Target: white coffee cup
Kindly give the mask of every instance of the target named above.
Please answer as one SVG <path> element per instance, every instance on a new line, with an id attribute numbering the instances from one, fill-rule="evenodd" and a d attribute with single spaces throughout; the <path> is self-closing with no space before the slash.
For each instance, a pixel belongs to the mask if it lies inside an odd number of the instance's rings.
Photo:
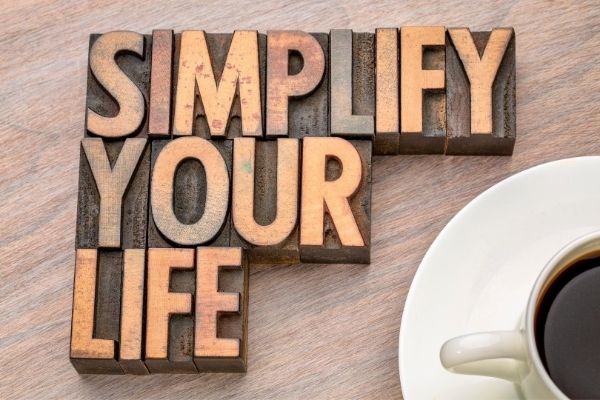
<path id="1" fill-rule="evenodd" d="M 440 359 L 444 367 L 449 371 L 462 374 L 480 375 L 501 378 L 518 384 L 526 399 L 569 399 L 552 380 L 545 368 L 538 352 L 534 330 L 536 310 L 542 295 L 546 289 L 561 272 L 578 260 L 600 256 L 600 230 L 577 239 L 560 250 L 546 265 L 538 277 L 532 289 L 518 329 L 511 331 L 482 332 L 469 334 L 451 339 L 444 343 L 440 352 Z"/>

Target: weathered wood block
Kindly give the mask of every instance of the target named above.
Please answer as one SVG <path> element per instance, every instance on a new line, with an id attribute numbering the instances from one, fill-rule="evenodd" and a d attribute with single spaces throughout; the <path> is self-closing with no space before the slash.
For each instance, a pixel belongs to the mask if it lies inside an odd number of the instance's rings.
<path id="1" fill-rule="evenodd" d="M 104 141 L 98 138 L 84 138 L 82 142 L 80 157 L 78 205 L 76 235 L 76 248 L 146 248 L 146 235 L 148 196 L 148 184 L 150 169 L 150 146 L 147 146 L 145 139 L 129 139 L 117 141 Z"/>
<path id="2" fill-rule="evenodd" d="M 515 37 L 513 28 L 495 29 L 491 32 L 471 32 L 466 28 L 448 29 L 446 47 L 447 124 L 448 134 L 446 154 L 453 155 L 512 155 L 516 137 L 516 100 Z"/>
<path id="3" fill-rule="evenodd" d="M 178 65 L 174 91 L 175 97 L 174 125 L 173 132 L 175 136 L 195 135 L 205 138 L 231 138 L 243 136 L 261 137 L 263 133 L 263 118 L 266 65 L 266 37 L 255 31 L 237 31 L 233 34 L 206 34 L 202 31 L 185 31 L 176 37 L 176 65 Z"/>
<path id="4" fill-rule="evenodd" d="M 248 329 L 248 262 L 241 248 L 198 247 L 197 251 L 196 296 L 196 311 L 194 361 L 199 372 L 245 372 L 247 363 Z"/>
<path id="5" fill-rule="evenodd" d="M 110 251 L 98 253 L 97 249 L 76 249 L 76 255 L 70 354 L 70 358 L 73 365 L 80 374 L 122 374 L 123 372 L 117 360 L 117 348 L 116 343 L 119 338 L 119 322 L 120 290 L 113 290 L 120 287 L 121 281 L 120 269 L 122 265 L 119 251 Z"/>
<path id="6" fill-rule="evenodd" d="M 150 76 L 151 44 L 153 38 L 149 35 L 143 35 L 133 32 L 118 31 L 101 34 L 90 34 L 90 47 L 88 63 L 88 69 L 85 130 L 86 136 L 99 136 L 104 138 L 145 137 L 148 130 L 148 121 L 146 114 Z"/>
<path id="7" fill-rule="evenodd" d="M 299 150 L 300 144 L 298 139 L 281 138 L 276 141 L 257 141 L 252 138 L 236 138 L 234 142 L 233 177 L 231 245 L 246 248 L 250 264 L 288 264 L 300 262 L 299 251 L 298 207 L 299 197 Z"/>
<path id="8" fill-rule="evenodd" d="M 371 230 L 371 170 L 372 142 L 368 140 L 358 140 L 348 141 L 341 138 L 309 138 L 303 140 L 300 242 L 300 262 L 311 263 L 370 263 Z"/>
<path id="9" fill-rule="evenodd" d="M 443 154 L 445 149 L 446 135 L 446 118 L 445 69 L 445 29 L 441 26 L 435 27 L 401 27 L 401 39 L 401 83 L 400 87 L 401 107 L 401 131 L 399 147 L 399 154 Z"/>
<path id="10" fill-rule="evenodd" d="M 397 155 L 399 150 L 400 130 L 399 77 L 399 39 L 398 29 L 393 28 L 376 29 L 375 82 L 375 135 L 373 139 L 373 151 L 375 155 Z"/>
<path id="11" fill-rule="evenodd" d="M 142 347 L 143 341 L 145 270 L 146 249 L 126 249 L 123 255 L 122 283 L 121 288 L 120 330 L 119 345 L 119 363 L 123 371 L 128 374 L 145 375 L 149 372 L 143 360 L 143 351 Z"/>
<path id="12" fill-rule="evenodd" d="M 170 135 L 171 131 L 171 107 L 173 67 L 174 42 L 172 30 L 154 30 L 152 34 L 152 49 L 149 105 L 148 116 L 149 114 L 148 133 L 149 137 L 165 137 Z"/>
<path id="13" fill-rule="evenodd" d="M 188 249 L 148 248 L 148 273 L 147 295 L 145 363 L 151 373 L 197 373 L 193 360 L 194 332 L 194 311 L 192 303 L 192 296 L 195 291 L 195 249 Z"/>
<path id="14" fill-rule="evenodd" d="M 267 39 L 266 136 L 270 138 L 285 136 L 292 138 L 327 136 L 328 128 L 328 106 L 329 76 L 327 64 L 329 36 L 325 33 L 308 33 L 296 31 L 268 31 Z"/>
<path id="15" fill-rule="evenodd" d="M 343 136 L 357 138 L 372 138 L 374 133 L 375 81 L 375 72 L 374 47 L 375 37 L 373 33 L 354 33 L 348 29 L 338 29 L 330 31 L 330 57 L 329 61 L 331 78 L 330 91 L 330 134 L 334 136 Z"/>
<path id="16" fill-rule="evenodd" d="M 232 140 L 210 141 L 196 137 L 189 137 L 171 140 L 156 140 L 152 142 L 152 167 L 151 188 L 153 200 L 149 211 L 148 224 L 148 247 L 152 248 L 191 247 L 198 245 L 230 246 L 229 189 L 232 161 Z M 161 153 L 167 144 L 171 144 L 173 151 L 167 154 L 157 169 L 157 162 Z M 157 213 L 162 213 L 163 225 L 162 229 L 156 222 Z M 207 188 L 209 184 L 213 186 L 212 197 L 207 199 Z M 160 185 L 166 190 L 157 190 Z M 207 213 L 207 206 L 211 209 Z M 163 230 L 167 231 L 170 237 Z"/>

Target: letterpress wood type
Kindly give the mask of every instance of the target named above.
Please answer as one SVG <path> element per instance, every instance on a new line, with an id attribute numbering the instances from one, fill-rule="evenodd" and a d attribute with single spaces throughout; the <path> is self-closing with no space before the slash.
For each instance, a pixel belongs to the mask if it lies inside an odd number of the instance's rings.
<path id="1" fill-rule="evenodd" d="M 101 35 L 95 34 L 90 35 L 90 45 L 87 87 L 86 136 L 94 135 L 106 138 L 118 138 L 135 136 L 142 137 L 146 136 L 148 129 L 146 110 L 150 72 L 151 36 L 125 31 L 107 32 Z"/>
<path id="2" fill-rule="evenodd" d="M 173 134 L 177 136 L 195 135 L 206 138 L 231 138 L 241 136 L 263 136 L 262 100 L 264 96 L 265 66 L 264 36 L 259 37 L 257 31 L 237 31 L 233 34 L 206 34 L 202 31 L 184 31 L 179 41 L 177 83 L 176 90 L 174 124 Z"/>
<path id="3" fill-rule="evenodd" d="M 203 245 L 228 246 L 230 240 L 229 193 L 232 159 L 232 140 L 210 141 L 197 137 L 183 137 L 173 140 L 155 140 L 152 144 L 151 206 L 149 211 L 148 234 L 148 247 L 170 247 Z M 206 191 L 208 187 L 212 188 L 211 192 Z"/>
<path id="4" fill-rule="evenodd" d="M 447 124 L 448 134 L 446 154 L 465 155 L 512 155 L 516 137 L 515 60 L 515 43 L 514 30 L 510 28 L 495 29 L 491 32 L 470 32 L 468 28 L 448 29 L 446 49 L 446 80 L 448 101 L 447 112 Z"/>
<path id="5" fill-rule="evenodd" d="M 445 27 L 401 27 L 401 83 L 400 87 L 401 109 L 401 131 L 399 149 L 400 154 L 425 154 L 430 153 L 443 154 L 445 149 L 446 133 L 446 117 L 445 72 Z"/>
<path id="6" fill-rule="evenodd" d="M 195 249 L 184 249 L 148 248 L 148 274 L 147 294 L 146 327 L 146 338 L 145 361 L 148 368 L 152 373 L 197 373 L 193 360 L 194 332 L 194 314 L 192 301 L 195 288 Z"/>
<path id="7" fill-rule="evenodd" d="M 194 361 L 199 372 L 245 372 L 247 356 L 248 292 L 248 265 L 242 249 L 234 247 L 226 248 L 214 247 L 206 248 L 200 247 L 197 251 L 195 344 L 194 349 Z"/>
<path id="8" fill-rule="evenodd" d="M 371 166 L 372 142 L 367 140 L 348 141 L 341 138 L 304 138 L 303 145 L 300 237 L 300 256 L 302 262 L 339 263 L 370 263 L 371 181 Z"/>
<path id="9" fill-rule="evenodd" d="M 149 372 L 143 360 L 143 351 L 142 347 L 143 339 L 143 324 L 145 273 L 145 249 L 125 249 L 123 256 L 122 286 L 121 303 L 120 326 L 119 349 L 119 363 L 124 372 L 129 374 L 144 375 L 149 373 Z"/>
<path id="10" fill-rule="evenodd" d="M 171 131 L 170 127 L 171 119 L 171 96 L 173 69 L 173 30 L 154 30 L 152 34 L 152 58 L 150 84 L 148 136 L 159 137 L 169 136 Z"/>
<path id="11" fill-rule="evenodd" d="M 148 193 L 148 184 L 150 169 L 150 146 L 146 146 L 146 139 L 135 138 L 117 141 L 104 141 L 99 138 L 84 138 L 81 145 L 79 187 L 76 238 L 76 248 L 146 248 L 146 236 Z"/>
<path id="12" fill-rule="evenodd" d="M 399 152 L 400 128 L 399 81 L 399 60 L 398 29 L 394 28 L 376 29 L 376 55 L 375 66 L 376 70 L 375 93 L 375 134 L 373 142 L 373 153 L 381 155 L 393 155 Z"/>
<path id="13" fill-rule="evenodd" d="M 236 138 L 234 142 L 232 213 L 231 245 L 246 248 L 250 263 L 257 264 L 299 263 L 298 209 L 299 177 L 299 139 L 281 138 L 276 141 L 257 141 L 252 138 Z"/>
<path id="14" fill-rule="evenodd" d="M 116 359 L 116 340 L 118 340 L 118 326 L 119 322 L 118 307 L 120 294 L 118 290 L 107 291 L 111 283 L 120 285 L 120 275 L 115 272 L 118 267 L 120 273 L 121 263 L 111 255 L 106 257 L 98 257 L 98 249 L 76 249 L 76 256 L 73 300 L 73 308 L 70 353 L 70 358 L 73 365 L 80 374 L 91 374 L 95 373 L 112 374 L 122 374 L 123 372 Z"/>
<path id="15" fill-rule="evenodd" d="M 374 131 L 375 82 L 374 65 L 374 35 L 370 33 L 354 33 L 348 29 L 337 29 L 330 32 L 330 72 L 331 76 L 330 91 L 330 134 L 336 136 L 359 137 L 372 138 Z"/>
<path id="16" fill-rule="evenodd" d="M 285 136 L 297 138 L 320 136 L 327 136 L 328 128 L 328 97 L 329 75 L 327 70 L 328 42 L 328 34 L 322 33 L 308 33 L 297 31 L 268 31 L 267 39 L 266 135 L 270 138 Z"/>

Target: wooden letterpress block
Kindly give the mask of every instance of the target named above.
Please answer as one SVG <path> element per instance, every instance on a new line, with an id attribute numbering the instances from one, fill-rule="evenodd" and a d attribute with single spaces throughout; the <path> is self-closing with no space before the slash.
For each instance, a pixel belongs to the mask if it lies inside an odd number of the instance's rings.
<path id="1" fill-rule="evenodd" d="M 283 136 L 298 138 L 318 136 L 327 136 L 328 118 L 328 75 L 326 58 L 328 54 L 328 33 L 315 33 L 311 34 L 298 31 L 268 31 L 267 36 L 267 68 L 266 109 L 266 136 L 272 138 Z"/>
<path id="2" fill-rule="evenodd" d="M 147 272 L 148 276 L 147 293 L 145 361 L 150 373 L 197 373 L 193 360 L 194 330 L 194 314 L 192 302 L 192 296 L 195 288 L 194 249 L 168 249 L 148 248 L 148 265 Z"/>
<path id="3" fill-rule="evenodd" d="M 97 249 L 77 249 L 75 269 L 70 356 L 71 361 L 76 370 L 81 374 L 99 373 L 114 374 L 122 374 L 123 372 L 117 361 L 116 344 L 119 334 L 119 315 L 120 293 L 120 272 L 121 266 L 119 252 L 112 251 L 99 255 Z"/>
<path id="4" fill-rule="evenodd" d="M 341 138 L 306 138 L 303 142 L 300 242 L 300 262 L 343 263 L 370 263 L 371 179 L 372 142 L 367 140 L 358 140 L 348 141 Z"/>
<path id="5" fill-rule="evenodd" d="M 298 209 L 299 177 L 299 139 L 280 138 L 275 141 L 257 141 L 252 138 L 235 138 L 234 143 L 233 177 L 231 245 L 248 249 L 247 254 L 251 264 L 299 263 Z"/>
<path id="6" fill-rule="evenodd" d="M 466 28 L 448 29 L 446 51 L 447 121 L 448 136 L 446 154 L 467 155 L 512 155 L 516 137 L 515 64 L 515 40 L 513 28 L 495 29 L 491 32 L 471 32 Z"/>
<path id="7" fill-rule="evenodd" d="M 370 33 L 354 33 L 348 29 L 338 29 L 330 31 L 330 72 L 331 76 L 330 115 L 330 131 L 333 136 L 361 137 L 372 138 L 374 131 L 375 82 L 374 65 L 374 35 Z"/>
<path id="8" fill-rule="evenodd" d="M 248 265 L 242 249 L 233 247 L 227 248 L 211 247 L 207 248 L 199 247 L 197 251 L 195 344 L 194 349 L 194 361 L 199 372 L 245 372 L 247 356 L 248 292 Z"/>
<path id="9" fill-rule="evenodd" d="M 150 35 L 145 36 L 134 32 L 116 31 L 103 34 L 91 34 L 90 43 L 87 89 L 86 136 L 94 135 L 106 138 L 116 138 L 136 136 L 141 137 L 146 136 L 148 129 L 146 110 L 150 72 L 150 51 L 152 39 Z"/>
<path id="10" fill-rule="evenodd" d="M 118 141 L 104 141 L 98 138 L 84 138 L 81 143 L 80 168 L 76 241 L 76 248 L 146 248 L 146 236 L 148 193 L 148 184 L 150 169 L 150 146 L 146 146 L 146 139 L 129 139 Z"/>
<path id="11" fill-rule="evenodd" d="M 229 206 L 229 197 L 232 156 L 232 140 L 210 141 L 197 137 L 186 137 L 173 140 L 156 140 L 152 142 L 151 206 L 149 214 L 148 233 L 148 247 L 170 247 L 204 245 L 229 246 L 230 229 Z"/>
<path id="12" fill-rule="evenodd" d="M 177 136 L 195 135 L 206 138 L 232 138 L 242 136 L 263 136 L 262 99 L 264 95 L 265 67 L 265 39 L 255 31 L 237 31 L 233 34 L 206 34 L 202 31 L 184 31 L 176 42 L 179 47 L 177 52 L 178 60 L 173 134 Z"/>
<path id="13" fill-rule="evenodd" d="M 375 123 L 375 134 L 373 142 L 373 152 L 377 155 L 398 154 L 400 137 L 399 74 L 399 60 L 398 29 L 394 28 L 376 29 L 376 57 L 375 108 L 376 112 Z"/>
<path id="14" fill-rule="evenodd" d="M 401 83 L 400 87 L 401 107 L 401 131 L 399 149 L 400 154 L 425 154 L 430 153 L 443 154 L 445 149 L 446 133 L 446 103 L 444 71 L 445 67 L 445 27 L 401 27 Z"/>
<path id="15" fill-rule="evenodd" d="M 142 347 L 143 339 L 143 322 L 144 300 L 145 274 L 145 249 L 128 249 L 124 251 L 123 260 L 121 304 L 119 350 L 119 363 L 124 372 L 129 374 L 144 375 L 149 373 L 149 372 L 143 360 L 143 351 Z"/>
<path id="16" fill-rule="evenodd" d="M 169 136 L 171 131 L 170 127 L 171 119 L 171 94 L 173 70 L 173 30 L 154 30 L 152 36 L 152 56 L 149 103 L 149 114 L 148 135 L 155 137 Z"/>

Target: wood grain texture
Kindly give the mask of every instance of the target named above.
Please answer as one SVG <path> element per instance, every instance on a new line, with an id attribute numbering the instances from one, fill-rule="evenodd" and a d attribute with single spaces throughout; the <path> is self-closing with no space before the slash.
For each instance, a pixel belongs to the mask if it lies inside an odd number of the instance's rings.
<path id="1" fill-rule="evenodd" d="M 0 29 L 0 94 L 0 257 L 0 399 L 139 399 L 227 399 L 287 398 L 396 399 L 401 397 L 397 358 L 399 324 L 408 288 L 424 253 L 447 222 L 474 197 L 502 179 L 531 166 L 566 157 L 600 154 L 600 10 L 595 1 L 514 1 L 492 2 L 452 1 L 430 5 L 414 0 L 311 1 L 269 0 L 265 2 L 226 0 L 200 6 L 191 0 L 161 3 L 107 0 L 93 10 L 87 2 L 69 1 L 23 0 L 4 4 Z M 71 313 L 79 147 L 83 131 L 88 41 L 89 32 L 105 32 L 116 28 L 148 33 L 157 28 L 190 29 L 229 33 L 236 29 L 298 29 L 317 32 L 339 27 L 371 32 L 377 28 L 410 25 L 468 26 L 473 31 L 487 31 L 496 26 L 514 26 L 516 31 L 518 135 L 513 157 L 390 156 L 373 158 L 372 250 L 371 265 L 314 265 L 280 266 L 251 272 L 250 281 L 248 372 L 244 375 L 215 374 L 141 377 L 127 376 L 79 376 L 68 360 Z"/>

